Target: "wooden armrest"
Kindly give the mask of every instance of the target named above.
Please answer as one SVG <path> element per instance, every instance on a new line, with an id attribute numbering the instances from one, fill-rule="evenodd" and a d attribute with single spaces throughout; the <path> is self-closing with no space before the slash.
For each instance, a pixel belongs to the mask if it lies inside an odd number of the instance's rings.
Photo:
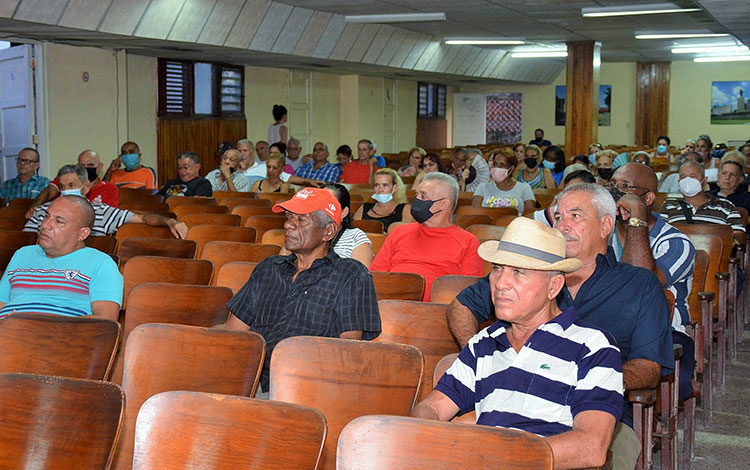
<path id="1" fill-rule="evenodd" d="M 657 393 L 655 389 L 644 389 L 640 390 L 632 390 L 628 392 L 628 398 L 630 402 L 634 402 L 646 405 L 651 405 L 655 403 L 656 399 Z"/>
<path id="2" fill-rule="evenodd" d="M 699 291 L 698 296 L 700 300 L 704 300 L 713 301 L 715 298 L 715 293 L 711 292 L 700 292 Z"/>
<path id="3" fill-rule="evenodd" d="M 730 277 L 729 273 L 722 272 L 718 272 L 715 274 L 715 278 L 720 281 L 728 281 Z"/>
<path id="4" fill-rule="evenodd" d="M 680 360 L 683 354 L 683 349 L 682 345 L 678 344 L 673 344 L 673 352 L 675 361 Z"/>

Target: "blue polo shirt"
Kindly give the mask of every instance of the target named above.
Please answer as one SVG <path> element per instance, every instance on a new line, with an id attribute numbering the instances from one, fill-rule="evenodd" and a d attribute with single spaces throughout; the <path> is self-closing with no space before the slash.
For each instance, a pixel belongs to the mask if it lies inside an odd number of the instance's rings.
<path id="1" fill-rule="evenodd" d="M 557 298 L 558 306 L 562 309 L 574 306 L 581 320 L 607 331 L 614 336 L 620 351 L 623 364 L 632 359 L 647 359 L 660 364 L 664 376 L 674 371 L 674 360 L 669 312 L 662 286 L 656 276 L 648 270 L 617 261 L 611 247 L 605 255 L 597 255 L 595 270 L 580 288 L 574 300 L 565 286 Z M 488 276 L 460 292 L 457 299 L 460 303 L 470 309 L 479 322 L 486 321 L 494 310 Z M 630 406 L 625 406 L 622 421 L 632 427 L 632 417 Z"/>

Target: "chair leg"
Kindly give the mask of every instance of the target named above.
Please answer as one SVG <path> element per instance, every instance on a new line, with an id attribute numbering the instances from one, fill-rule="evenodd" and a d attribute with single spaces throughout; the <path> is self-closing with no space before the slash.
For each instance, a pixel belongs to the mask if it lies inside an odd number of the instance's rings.
<path id="1" fill-rule="evenodd" d="M 683 439 L 683 470 L 690 470 L 691 462 L 694 457 L 695 422 L 695 417 L 696 397 L 691 395 L 684 403 L 684 416 Z"/>
<path id="2" fill-rule="evenodd" d="M 714 325 L 717 333 L 717 353 L 718 357 L 717 372 L 717 391 L 722 394 L 725 381 L 726 348 L 727 344 L 726 331 L 727 313 L 728 279 L 725 273 L 717 273 L 717 276 L 723 274 L 724 278 L 719 280 L 718 318 L 718 322 Z"/>

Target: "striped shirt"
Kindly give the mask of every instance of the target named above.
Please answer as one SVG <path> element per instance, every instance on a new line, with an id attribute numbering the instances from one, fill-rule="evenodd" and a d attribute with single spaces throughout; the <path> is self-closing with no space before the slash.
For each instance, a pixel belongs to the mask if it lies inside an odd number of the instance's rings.
<path id="1" fill-rule="evenodd" d="M 665 221 L 671 224 L 678 223 L 687 223 L 685 215 L 683 211 L 683 207 L 687 207 L 691 212 L 694 223 L 726 224 L 731 225 L 733 230 L 738 231 L 745 232 L 745 228 L 742 223 L 740 214 L 732 203 L 725 199 L 706 193 L 708 201 L 702 205 L 697 210 L 692 204 L 680 199 L 668 199 L 664 201 L 660 215 Z M 679 204 L 683 202 L 686 204 Z"/>
<path id="2" fill-rule="evenodd" d="M 213 191 L 229 191 L 227 180 L 220 182 L 221 173 L 219 169 L 214 169 L 206 175 L 206 179 L 211 183 Z M 251 186 L 244 172 L 240 171 L 236 171 L 232 173 L 232 180 L 237 192 L 246 192 L 250 191 Z"/>
<path id="3" fill-rule="evenodd" d="M 365 233 L 361 229 L 355 228 L 347 229 L 346 228 L 334 247 L 334 252 L 342 258 L 351 258 L 353 249 L 361 245 L 366 243 L 371 245 L 371 242 Z"/>
<path id="4" fill-rule="evenodd" d="M 34 199 L 40 192 L 46 188 L 50 181 L 47 177 L 36 175 L 32 175 L 25 183 L 21 183 L 17 176 L 5 181 L 0 188 L 0 197 L 4 198 L 7 202 L 17 198 L 27 198 Z"/>
<path id="5" fill-rule="evenodd" d="M 103 236 L 112 234 L 122 225 L 130 221 L 134 213 L 127 210 L 120 209 L 96 202 L 91 202 L 95 215 L 94 225 L 91 232 L 91 236 Z M 23 228 L 23 231 L 32 232 L 38 232 L 41 225 L 47 214 L 47 210 L 51 203 L 51 201 L 36 208 L 32 216 Z"/>
<path id="6" fill-rule="evenodd" d="M 0 312 L 0 318 L 14 312 L 38 312 L 71 316 L 92 315 L 91 302 L 100 301 L 110 301 L 121 305 L 123 293 L 123 278 L 111 257 L 93 248 L 84 247 L 65 255 L 54 258 L 48 258 L 40 245 L 32 245 L 23 247 L 16 251 L 0 281 L 0 302 L 5 303 Z"/>
<path id="7" fill-rule="evenodd" d="M 574 307 L 570 307 L 535 331 L 517 353 L 510 343 L 506 331 L 507 323 L 499 321 L 475 335 L 460 353 L 457 359 L 441 378 L 435 389 L 445 394 L 457 405 L 461 413 L 476 411 L 478 424 L 521 430 L 543 436 L 557 435 L 572 429 L 573 420 L 578 413 L 590 410 L 602 411 L 613 415 L 616 421 L 620 420 L 623 408 L 623 385 L 620 352 L 611 336 L 603 330 L 591 326 L 579 320 Z"/>
<path id="8" fill-rule="evenodd" d="M 675 314 L 672 318 L 672 328 L 685 333 L 685 325 L 691 322 L 691 318 L 688 306 L 688 299 L 692 286 L 695 255 L 695 249 L 688 236 L 662 220 L 657 214 L 653 213 L 655 222 L 654 226 L 649 232 L 650 247 L 656 264 L 666 277 L 666 288 L 675 295 Z M 623 248 L 619 239 L 616 235 L 611 238 L 611 244 L 617 261 L 621 259 Z"/>
<path id="9" fill-rule="evenodd" d="M 307 178 L 332 183 L 338 182 L 341 175 L 341 171 L 339 167 L 327 161 L 318 169 L 314 169 L 314 162 L 308 163 L 301 166 L 295 171 L 295 175 L 303 178 Z"/>

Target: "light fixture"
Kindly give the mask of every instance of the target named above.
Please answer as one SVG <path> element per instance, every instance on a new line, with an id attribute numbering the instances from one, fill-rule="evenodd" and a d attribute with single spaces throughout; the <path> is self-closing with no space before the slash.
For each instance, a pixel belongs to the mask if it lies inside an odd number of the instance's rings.
<path id="1" fill-rule="evenodd" d="M 693 59 L 694 62 L 702 63 L 713 62 L 722 62 L 745 61 L 750 61 L 750 55 L 736 55 L 734 56 L 716 56 L 698 57 Z"/>
<path id="2" fill-rule="evenodd" d="M 582 8 L 581 13 L 583 17 L 600 17 L 623 16 L 644 15 L 655 14 L 678 13 L 701 11 L 701 8 L 683 8 L 673 3 L 656 3 L 654 4 L 626 5 L 603 7 Z"/>
<path id="3" fill-rule="evenodd" d="M 443 43 L 450 45 L 520 45 L 525 44 L 525 40 L 522 38 L 504 38 L 500 39 L 479 38 L 475 39 L 445 39 Z"/>
<path id="4" fill-rule="evenodd" d="M 709 53 L 711 54 L 720 53 L 724 54 L 729 53 L 748 53 L 750 49 L 746 46 L 729 45 L 717 46 L 701 45 L 703 46 L 684 46 L 671 49 L 671 52 L 675 54 L 692 53 Z"/>
<path id="5" fill-rule="evenodd" d="M 346 23 L 390 23 L 413 22 L 444 21 L 446 20 L 446 16 L 444 12 L 436 12 L 434 13 L 413 13 L 391 14 L 356 15 L 347 15 L 344 17 Z"/>
<path id="6" fill-rule="evenodd" d="M 728 37 L 730 34 L 722 33 L 698 32 L 667 32 L 657 33 L 635 32 L 635 39 L 645 40 L 652 39 L 672 39 L 695 38 L 705 38 L 724 37 Z"/>
<path id="7" fill-rule="evenodd" d="M 535 50 L 533 51 L 523 51 L 513 52 L 511 55 L 512 58 L 544 58 L 565 57 L 569 56 L 567 50 Z"/>

